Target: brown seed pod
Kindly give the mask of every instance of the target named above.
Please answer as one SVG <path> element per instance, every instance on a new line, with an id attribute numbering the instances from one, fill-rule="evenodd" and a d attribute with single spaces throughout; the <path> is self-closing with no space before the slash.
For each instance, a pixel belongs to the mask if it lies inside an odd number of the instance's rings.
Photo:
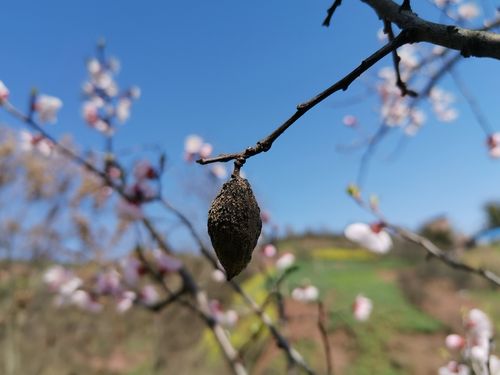
<path id="1" fill-rule="evenodd" d="M 238 176 L 232 176 L 230 180 L 223 185 L 220 192 L 214 200 L 208 214 L 208 232 L 218 258 L 225 270 L 228 280 L 239 274 L 247 265 L 251 259 L 252 252 L 256 245 L 261 231 L 262 224 L 260 216 L 260 210 L 250 185 L 248 181 Z"/>

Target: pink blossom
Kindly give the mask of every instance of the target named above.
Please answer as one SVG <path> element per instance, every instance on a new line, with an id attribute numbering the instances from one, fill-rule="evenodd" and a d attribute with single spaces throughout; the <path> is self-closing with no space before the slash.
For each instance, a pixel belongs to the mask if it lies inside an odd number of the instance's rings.
<path id="1" fill-rule="evenodd" d="M 360 294 L 358 296 L 357 294 L 355 301 L 353 305 L 353 314 L 355 319 L 359 321 L 364 321 L 368 320 L 371 314 L 373 307 L 373 305 L 372 300 Z"/>
<path id="2" fill-rule="evenodd" d="M 95 123 L 91 124 L 94 129 L 103 134 L 110 136 L 114 134 L 114 130 L 112 126 L 110 125 L 108 121 L 99 118 Z"/>
<path id="3" fill-rule="evenodd" d="M 384 42 L 384 44 L 387 40 L 387 34 L 385 33 L 383 28 L 381 28 L 377 30 L 377 40 L 378 38 L 379 42 Z"/>
<path id="4" fill-rule="evenodd" d="M 108 294 L 113 295 L 119 293 L 121 290 L 121 285 L 120 274 L 116 270 L 112 269 L 105 272 L 98 274 L 97 277 L 95 289 L 96 293 L 101 294 Z"/>
<path id="5" fill-rule="evenodd" d="M 126 122 L 130 116 L 130 113 L 132 102 L 129 98 L 125 97 L 124 97 L 119 100 L 117 105 L 116 108 L 116 116 L 119 122 L 122 123 Z"/>
<path id="6" fill-rule="evenodd" d="M 490 355 L 489 360 L 489 370 L 491 375 L 500 375 L 500 359 L 495 355 Z"/>
<path id="7" fill-rule="evenodd" d="M 203 138 L 197 135 L 190 135 L 185 139 L 184 148 L 185 154 L 185 158 L 187 161 L 191 161 L 197 156 L 202 158 L 206 158 L 210 156 L 213 150 L 212 145 L 204 142 Z"/>
<path id="8" fill-rule="evenodd" d="M 144 275 L 145 271 L 144 267 L 140 261 L 136 257 L 130 256 L 125 257 L 127 258 L 122 259 L 120 263 L 123 273 L 125 281 L 128 285 L 132 286 L 137 284 L 141 276 Z"/>
<path id="9" fill-rule="evenodd" d="M 161 249 L 154 249 L 153 254 L 160 272 L 163 273 L 170 273 L 179 271 L 183 267 L 182 262 L 178 259 L 166 254 Z"/>
<path id="10" fill-rule="evenodd" d="M 291 294 L 292 298 L 298 301 L 303 302 L 312 302 L 317 300 L 319 296 L 319 292 L 318 288 L 312 285 L 308 285 L 308 286 L 299 287 L 294 289 L 293 290 Z"/>
<path id="11" fill-rule="evenodd" d="M 70 296 L 71 303 L 84 310 L 95 313 L 102 311 L 102 305 L 100 304 L 91 297 L 89 293 L 83 290 L 77 290 Z"/>
<path id="12" fill-rule="evenodd" d="M 50 156 L 54 148 L 54 143 L 40 134 L 33 134 L 25 130 L 20 130 L 20 146 L 21 150 L 27 152 L 36 151 L 46 157 Z"/>
<path id="13" fill-rule="evenodd" d="M 293 265 L 295 261 L 295 257 L 292 253 L 286 252 L 278 258 L 275 265 L 278 270 L 285 270 L 289 268 Z"/>
<path id="14" fill-rule="evenodd" d="M 478 309 L 471 309 L 468 314 L 465 321 L 465 325 L 468 330 L 468 332 L 477 336 L 484 336 L 488 338 L 488 339 L 492 337 L 493 333 L 492 324 L 490 320 L 486 314 L 482 311 Z"/>
<path id="15" fill-rule="evenodd" d="M 210 309 L 216 321 L 223 326 L 227 328 L 231 328 L 235 326 L 239 318 L 237 312 L 234 310 L 228 310 L 224 311 L 221 304 L 218 300 L 210 300 Z"/>
<path id="16" fill-rule="evenodd" d="M 82 110 L 82 114 L 85 121 L 91 125 L 95 125 L 100 118 L 99 115 L 99 110 L 98 106 L 95 101 L 86 101 L 83 105 Z"/>
<path id="17" fill-rule="evenodd" d="M 398 49 L 398 55 L 400 59 L 401 68 L 405 68 L 410 70 L 415 68 L 419 65 L 419 60 L 417 56 L 417 48 L 413 45 L 405 45 Z"/>
<path id="18" fill-rule="evenodd" d="M 358 121 L 356 117 L 352 115 L 347 115 L 343 117 L 343 124 L 348 127 L 353 127 L 357 125 Z"/>
<path id="19" fill-rule="evenodd" d="M 106 167 L 106 173 L 110 178 L 115 180 L 119 179 L 122 175 L 122 170 L 118 167 L 115 165 L 112 164 Z"/>
<path id="20" fill-rule="evenodd" d="M 494 133 L 490 135 L 489 135 L 486 142 L 489 150 L 489 154 L 491 158 L 500 158 L 500 133 Z"/>
<path id="21" fill-rule="evenodd" d="M 226 281 L 226 276 L 224 272 L 218 269 L 215 269 L 212 273 L 211 278 L 216 282 L 221 283 Z"/>
<path id="22" fill-rule="evenodd" d="M 272 244 L 268 244 L 262 247 L 262 254 L 267 257 L 271 258 L 275 256 L 277 254 L 277 250 L 275 246 Z"/>
<path id="23" fill-rule="evenodd" d="M 1 105 L 7 100 L 8 100 L 10 92 L 8 88 L 6 86 L 3 81 L 0 81 L 0 105 Z"/>
<path id="24" fill-rule="evenodd" d="M 59 265 L 56 265 L 49 268 L 43 275 L 43 280 L 48 286 L 51 291 L 59 294 L 64 299 L 69 297 L 84 283 L 81 279 L 74 275 L 74 273 L 70 271 Z"/>
<path id="25" fill-rule="evenodd" d="M 477 5 L 471 2 L 469 2 L 463 4 L 459 6 L 457 11 L 459 16 L 463 19 L 468 20 L 470 20 L 479 16 L 480 12 L 480 10 Z"/>
<path id="26" fill-rule="evenodd" d="M 92 77 L 93 84 L 98 88 L 103 91 L 107 96 L 111 97 L 115 97 L 118 93 L 118 87 L 112 76 L 109 72 L 102 71 Z"/>
<path id="27" fill-rule="evenodd" d="M 261 214 L 260 214 L 262 222 L 265 224 L 269 223 L 271 219 L 271 216 L 269 212 L 267 211 L 261 211 Z"/>
<path id="28" fill-rule="evenodd" d="M 52 291 L 56 291 L 66 282 L 73 277 L 73 273 L 70 271 L 59 265 L 54 265 L 45 271 L 43 275 L 43 280 L 48 286 Z"/>
<path id="29" fill-rule="evenodd" d="M 70 296 L 79 288 L 83 285 L 83 281 L 78 277 L 72 275 L 63 283 L 59 286 L 58 293 L 62 295 L 63 296 Z"/>
<path id="30" fill-rule="evenodd" d="M 130 309 L 132 307 L 135 300 L 137 296 L 135 292 L 131 291 L 126 291 L 122 293 L 122 294 L 119 298 L 117 303 L 116 308 L 119 313 L 124 313 Z"/>
<path id="31" fill-rule="evenodd" d="M 383 225 L 380 223 L 370 225 L 363 223 L 354 223 L 347 226 L 344 232 L 345 236 L 350 240 L 357 243 L 363 247 L 371 251 L 379 254 L 383 254 L 388 252 L 392 246 L 392 241 L 390 235 L 383 229 Z"/>
<path id="32" fill-rule="evenodd" d="M 206 158 L 210 156 L 213 150 L 213 148 L 211 144 L 209 143 L 204 143 L 200 148 L 198 152 L 200 157 L 202 158 Z"/>
<path id="33" fill-rule="evenodd" d="M 193 155 L 198 154 L 198 153 L 203 145 L 203 140 L 200 136 L 196 135 L 190 135 L 186 138 L 184 148 L 186 154 L 189 155 Z"/>
<path id="34" fill-rule="evenodd" d="M 57 114 L 63 104 L 59 98 L 51 96 L 45 95 L 39 95 L 36 100 L 35 105 L 34 103 L 34 108 L 38 113 L 40 121 L 48 123 L 55 123 L 57 120 Z"/>
<path id="35" fill-rule="evenodd" d="M 159 295 L 157 289 L 152 285 L 145 285 L 141 290 L 139 297 L 142 302 L 147 305 L 152 305 L 159 301 Z"/>
<path id="36" fill-rule="evenodd" d="M 130 202 L 140 204 L 151 200 L 155 198 L 157 194 L 153 187 L 143 180 L 142 180 L 126 187 L 125 192 L 128 197 Z"/>
<path id="37" fill-rule="evenodd" d="M 438 371 L 438 375 L 470 375 L 470 371 L 469 367 L 463 364 L 459 364 L 459 363 L 455 361 L 451 361 L 445 366 L 441 367 Z"/>
<path id="38" fill-rule="evenodd" d="M 445 342 L 447 348 L 451 350 L 459 350 L 463 349 L 466 343 L 465 339 L 461 336 L 456 334 L 451 334 L 446 337 Z"/>
<path id="39" fill-rule="evenodd" d="M 224 165 L 219 164 L 215 164 L 211 167 L 210 171 L 213 176 L 219 179 L 225 179 L 227 176 L 227 171 Z"/>
<path id="40" fill-rule="evenodd" d="M 97 59 L 96 58 L 92 58 L 87 61 L 87 69 L 89 73 L 91 76 L 95 76 L 100 73 L 102 69 L 101 65 Z"/>
<path id="41" fill-rule="evenodd" d="M 433 87 L 429 94 L 429 99 L 436 115 L 439 120 L 445 122 L 450 122 L 454 120 L 458 117 L 458 112 L 455 108 L 451 108 L 451 106 L 455 100 L 454 96 L 450 93 L 438 87 Z"/>
<path id="42" fill-rule="evenodd" d="M 158 178 L 158 176 L 157 172 L 150 162 L 146 160 L 144 160 L 137 163 L 134 168 L 134 177 L 139 181 L 141 181 L 147 179 L 154 179 Z"/>

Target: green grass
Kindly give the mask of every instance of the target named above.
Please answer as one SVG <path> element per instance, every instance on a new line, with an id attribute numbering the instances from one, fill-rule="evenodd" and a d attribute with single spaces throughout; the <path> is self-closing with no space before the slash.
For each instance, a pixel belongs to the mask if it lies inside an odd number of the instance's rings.
<path id="1" fill-rule="evenodd" d="M 417 309 L 406 300 L 398 286 L 396 281 L 389 280 L 383 275 L 390 273 L 393 269 L 402 265 L 401 261 L 388 258 L 374 261 L 348 261 L 340 262 L 326 261 L 318 262 L 300 261 L 299 266 L 299 271 L 290 276 L 288 283 L 290 288 L 307 279 L 319 288 L 323 300 L 327 302 L 328 308 L 334 312 L 330 315 L 330 323 L 333 328 L 348 326 L 350 331 L 354 333 L 358 351 L 358 356 L 349 373 L 358 375 L 369 374 L 399 374 L 403 372 L 392 364 L 386 350 L 387 343 L 398 333 L 430 333 L 438 331 L 442 328 L 440 323 Z M 373 300 L 374 308 L 372 315 L 368 322 L 361 323 L 354 320 L 351 313 L 351 306 L 358 293 L 363 294 Z"/>

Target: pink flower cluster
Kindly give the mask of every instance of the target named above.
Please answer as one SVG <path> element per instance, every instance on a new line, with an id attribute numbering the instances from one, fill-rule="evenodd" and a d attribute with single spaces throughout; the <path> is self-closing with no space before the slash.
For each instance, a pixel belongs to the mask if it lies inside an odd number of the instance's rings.
<path id="1" fill-rule="evenodd" d="M 199 158 L 207 158 L 211 156 L 213 150 L 213 146 L 209 143 L 205 142 L 202 137 L 193 134 L 186 137 L 184 145 L 184 157 L 186 161 L 191 162 Z M 210 171 L 211 175 L 219 179 L 225 179 L 228 174 L 226 169 L 224 165 L 219 163 L 211 165 Z"/>
<path id="2" fill-rule="evenodd" d="M 57 120 L 57 115 L 63 104 L 59 98 L 43 94 L 38 95 L 34 93 L 32 105 L 32 111 L 38 115 L 38 118 L 41 123 L 55 123 Z M 26 130 L 22 130 L 20 133 L 20 149 L 23 151 L 35 151 L 46 157 L 52 155 L 54 148 L 53 142 L 46 138 L 42 134 L 32 133 Z M 0 83 L 0 107 L 8 101 L 10 94 L 9 90 L 2 80 Z"/>
<path id="3" fill-rule="evenodd" d="M 499 358 L 491 353 L 493 348 L 492 344 L 493 332 L 493 326 L 488 316 L 482 311 L 478 309 L 473 309 L 469 311 L 464 320 L 464 335 L 451 334 L 446 337 L 445 343 L 447 348 L 458 357 L 439 369 L 439 375 L 466 374 L 472 373 L 482 375 L 500 375 L 500 362 Z"/>
<path id="4" fill-rule="evenodd" d="M 149 183 L 159 179 L 159 172 L 149 161 L 143 160 L 136 164 L 133 172 L 134 180 L 130 185 L 124 187 L 124 191 L 127 197 L 127 199 L 122 198 L 118 203 L 117 209 L 120 217 L 125 220 L 133 221 L 142 219 L 144 215 L 142 206 L 146 203 L 152 201 L 158 196 L 158 191 Z"/>
<path id="5" fill-rule="evenodd" d="M 222 305 L 219 301 L 214 299 L 210 301 L 210 310 L 215 320 L 221 325 L 226 328 L 233 328 L 237 323 L 239 319 L 238 313 L 234 310 L 230 309 L 224 310 Z"/>
<path id="6" fill-rule="evenodd" d="M 113 134 L 115 129 L 114 124 L 115 120 L 121 124 L 125 123 L 129 118 L 133 101 L 139 98 L 141 94 L 140 89 L 136 87 L 132 87 L 124 91 L 120 92 L 117 84 L 114 79 L 119 69 L 119 63 L 116 59 L 112 58 L 105 59 L 102 57 L 89 59 L 87 63 L 88 79 L 83 85 L 83 93 L 87 97 L 82 107 L 82 116 L 89 125 L 98 131 L 109 136 Z"/>
<path id="7" fill-rule="evenodd" d="M 146 273 L 145 265 L 132 255 L 122 259 L 120 268 L 109 267 L 95 275 L 90 281 L 86 283 L 71 271 L 59 265 L 50 267 L 43 275 L 43 280 L 51 292 L 55 294 L 55 302 L 57 306 L 72 305 L 84 310 L 97 313 L 103 309 L 103 298 L 108 297 L 113 300 L 117 311 L 122 313 L 128 310 L 136 303 L 148 306 L 154 305 L 160 298 L 158 291 L 154 286 L 140 281 Z M 176 272 L 183 266 L 181 261 L 158 250 L 154 250 L 151 256 L 154 261 L 153 266 L 158 274 L 165 275 Z"/>

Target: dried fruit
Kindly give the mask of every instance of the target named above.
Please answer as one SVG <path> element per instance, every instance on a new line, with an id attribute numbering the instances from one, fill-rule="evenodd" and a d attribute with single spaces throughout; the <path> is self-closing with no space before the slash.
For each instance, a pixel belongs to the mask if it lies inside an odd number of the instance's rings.
<path id="1" fill-rule="evenodd" d="M 230 180 L 223 185 L 221 190 L 213 202 L 208 214 L 208 232 L 218 258 L 225 270 L 228 280 L 239 274 L 247 265 L 251 259 L 252 252 L 256 245 L 261 231 L 262 223 L 260 216 L 260 210 L 250 185 L 248 181 L 238 176 L 232 176 Z"/>

